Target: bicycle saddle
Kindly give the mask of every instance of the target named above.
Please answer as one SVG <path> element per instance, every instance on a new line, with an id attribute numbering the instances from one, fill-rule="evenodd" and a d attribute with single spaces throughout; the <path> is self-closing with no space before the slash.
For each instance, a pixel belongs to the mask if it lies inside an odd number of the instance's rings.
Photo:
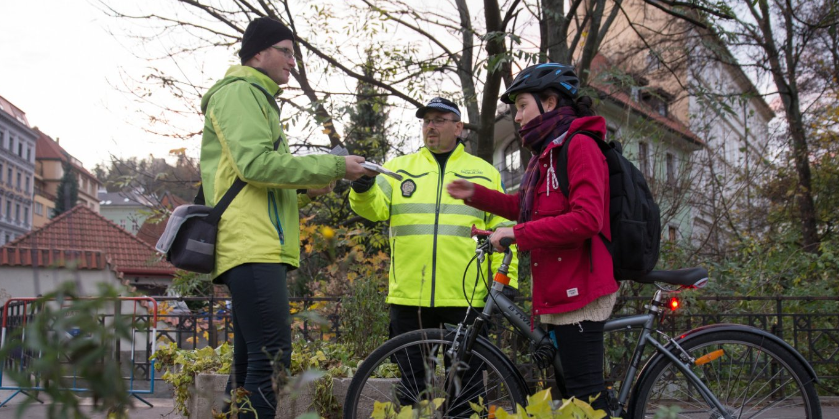
<path id="1" fill-rule="evenodd" d="M 644 283 L 650 283 L 659 282 L 691 288 L 702 288 L 708 283 L 708 273 L 707 269 L 700 267 L 689 268 L 674 270 L 655 270 L 641 277 L 634 279 L 635 282 Z"/>

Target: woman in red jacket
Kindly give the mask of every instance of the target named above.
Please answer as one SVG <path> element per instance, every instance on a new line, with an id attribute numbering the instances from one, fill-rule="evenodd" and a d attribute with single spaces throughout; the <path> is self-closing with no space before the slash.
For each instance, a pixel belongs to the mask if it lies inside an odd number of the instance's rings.
<path id="1" fill-rule="evenodd" d="M 569 142 L 567 170 L 569 186 L 567 199 L 561 192 L 555 170 L 559 150 L 572 132 L 589 131 L 605 136 L 606 121 L 592 112 L 590 97 L 577 97 L 579 82 L 573 67 L 555 63 L 545 63 L 525 68 L 501 97 L 502 102 L 516 105 L 515 121 L 521 125 L 522 145 L 533 153 L 516 195 L 506 195 L 463 180 L 454 181 L 446 187 L 450 195 L 476 208 L 519 221 L 515 227 L 497 229 L 489 240 L 500 251 L 499 242 L 504 237 L 513 238 L 520 251 L 530 251 L 533 283 L 533 312 L 555 333 L 569 394 L 587 402 L 591 396 L 601 395 L 593 406 L 606 409 L 605 385 L 603 375 L 604 339 L 603 324 L 611 314 L 619 287 L 613 276 L 612 259 L 604 240 L 611 240 L 609 220 L 609 177 L 606 159 L 593 139 L 581 134 Z"/>

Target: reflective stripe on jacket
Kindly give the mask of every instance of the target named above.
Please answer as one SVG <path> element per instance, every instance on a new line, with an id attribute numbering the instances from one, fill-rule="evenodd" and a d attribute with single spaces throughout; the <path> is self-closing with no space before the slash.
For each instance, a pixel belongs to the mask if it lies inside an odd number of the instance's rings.
<path id="1" fill-rule="evenodd" d="M 345 162 L 343 157 L 328 155 L 313 155 L 298 157 L 291 155 L 275 108 L 269 101 L 280 89 L 270 78 L 257 70 L 247 66 L 231 66 L 223 79 L 216 83 L 202 99 L 201 108 L 205 116 L 200 160 L 202 181 L 207 205 L 212 206 L 218 202 L 237 177 L 248 183 L 227 208 L 220 221 L 216 249 L 216 265 L 213 278 L 236 266 L 246 263 L 285 263 L 295 267 L 299 266 L 299 207 L 310 202 L 304 194 L 298 195 L 295 190 L 321 187 L 345 175 Z M 280 141 L 276 150 L 273 143 Z"/>
<path id="2" fill-rule="evenodd" d="M 352 209 L 361 216 L 373 221 L 390 220 L 391 265 L 390 269 L 388 303 L 403 305 L 432 307 L 443 306 L 463 307 L 467 305 L 466 297 L 472 301 L 473 306 L 482 307 L 487 291 L 484 281 L 491 282 L 486 276 L 486 261 L 483 265 L 484 280 L 479 280 L 479 286 L 475 286 L 477 270 L 475 261 L 471 264 L 465 278 L 466 298 L 463 290 L 464 270 L 475 253 L 475 242 L 470 236 L 472 224 L 483 230 L 512 225 L 508 220 L 467 206 L 462 201 L 449 197 L 444 186 L 455 179 L 466 179 L 497 191 L 503 191 L 500 173 L 486 161 L 466 153 L 462 144 L 458 144 L 447 161 L 442 176 L 440 165 L 426 147 L 415 153 L 395 158 L 386 163 L 385 167 L 402 175 L 404 179 L 399 181 L 383 175 L 377 176 L 375 186 L 361 194 L 351 191 L 349 198 Z M 514 257 L 509 270 L 513 286 L 517 285 L 518 259 Z M 491 256 L 493 272 L 499 267 L 502 257 L 498 253 Z"/>

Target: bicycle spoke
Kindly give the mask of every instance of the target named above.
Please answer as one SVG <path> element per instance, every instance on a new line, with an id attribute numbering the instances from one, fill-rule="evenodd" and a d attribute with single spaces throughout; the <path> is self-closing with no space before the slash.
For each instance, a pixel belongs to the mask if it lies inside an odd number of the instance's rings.
<path id="1" fill-rule="evenodd" d="M 676 416 L 680 418 L 704 419 L 721 417 L 719 413 L 741 419 L 821 419 L 817 395 L 812 384 L 812 378 L 798 375 L 801 367 L 796 368 L 797 361 L 793 355 L 767 338 L 757 334 L 742 333 L 733 331 L 712 332 L 681 345 L 695 359 L 722 350 L 722 356 L 715 357 L 696 371 L 698 376 L 718 399 L 725 412 L 718 412 L 707 403 L 687 376 L 679 372 L 675 364 L 665 360 L 638 384 L 640 401 L 633 405 L 636 418 L 653 418 L 659 407 L 676 406 L 682 409 Z"/>

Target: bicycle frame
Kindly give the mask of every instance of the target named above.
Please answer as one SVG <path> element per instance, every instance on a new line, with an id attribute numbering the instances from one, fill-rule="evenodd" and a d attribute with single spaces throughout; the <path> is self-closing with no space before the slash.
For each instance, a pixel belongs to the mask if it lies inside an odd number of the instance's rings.
<path id="1" fill-rule="evenodd" d="M 634 384 L 647 345 L 654 347 L 657 353 L 670 359 L 673 363 L 696 387 L 708 405 L 722 413 L 726 411 L 718 399 L 694 372 L 688 367 L 693 361 L 675 340 L 667 336 L 670 344 L 680 351 L 682 356 L 688 358 L 683 361 L 653 337 L 653 332 L 662 333 L 653 328 L 654 320 L 663 313 L 662 298 L 665 292 L 659 288 L 650 301 L 647 313 L 609 320 L 604 324 L 604 333 L 625 329 L 640 329 L 640 334 L 629 366 L 622 380 L 617 399 L 618 407 L 611 415 L 620 415 L 621 411 L 626 409 L 629 399 L 629 393 Z M 455 343 L 459 341 L 458 337 L 465 331 L 465 344 L 461 347 L 456 343 L 452 349 L 460 357 L 468 355 L 483 327 L 484 319 L 489 319 L 497 310 L 507 319 L 513 327 L 536 345 L 550 338 L 547 332 L 540 327 L 534 327 L 528 314 L 502 293 L 512 253 L 507 250 L 498 273 L 493 281 L 482 316 L 478 316 L 472 324 L 465 328 L 461 322 L 456 331 Z M 553 360 L 556 376 L 557 387 L 563 395 L 567 395 L 559 356 L 557 352 Z M 480 242 L 478 246 L 479 264 L 482 259 L 482 250 Z M 652 359 L 657 355 L 653 353 L 648 359 Z"/>
<path id="2" fill-rule="evenodd" d="M 660 304 L 663 291 L 658 290 L 652 299 L 648 313 L 609 320 L 604 324 L 604 332 L 610 332 L 625 329 L 640 329 L 640 335 L 628 369 L 623 378 L 617 400 L 619 405 L 619 410 L 625 409 L 628 403 L 630 390 L 633 386 L 636 377 L 647 345 L 654 347 L 657 352 L 670 359 L 674 364 L 696 387 L 708 404 L 713 407 L 719 412 L 726 412 L 717 398 L 694 372 L 681 360 L 653 337 L 653 323 L 661 312 Z M 489 318 L 496 311 L 501 313 L 510 323 L 514 328 L 527 337 L 531 342 L 539 344 L 549 338 L 548 334 L 542 327 L 533 327 L 529 316 L 511 300 L 500 292 L 502 287 L 493 286 L 486 304 L 482 313 L 485 318 Z M 468 327 L 469 335 L 464 349 L 468 351 L 471 346 L 470 336 L 477 336 L 482 326 L 479 316 L 474 324 Z M 554 368 L 561 373 L 562 369 L 558 353 L 553 360 Z M 561 377 L 556 377 L 561 392 L 565 394 L 564 384 Z M 668 337 L 670 343 L 681 349 L 674 339 Z M 654 353 L 647 359 L 653 359 Z M 614 416 L 621 412 L 612 412 Z"/>

